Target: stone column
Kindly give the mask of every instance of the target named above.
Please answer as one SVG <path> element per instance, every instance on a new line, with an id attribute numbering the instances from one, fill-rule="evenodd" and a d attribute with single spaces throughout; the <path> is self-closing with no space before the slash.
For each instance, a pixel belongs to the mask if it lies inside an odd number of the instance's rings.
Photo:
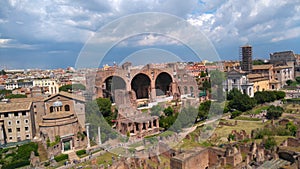
<path id="1" fill-rule="evenodd" d="M 139 132 L 141 133 L 142 131 L 142 123 L 138 123 Z"/>
<path id="2" fill-rule="evenodd" d="M 155 84 L 155 80 L 153 76 L 153 79 L 151 78 L 150 88 L 151 92 L 150 90 L 151 94 L 151 98 L 148 98 L 152 101 L 154 101 L 156 98 L 156 93 Z"/>
<path id="3" fill-rule="evenodd" d="M 98 145 L 100 146 L 102 144 L 101 139 L 101 133 L 100 126 L 98 126 Z"/>
<path id="4" fill-rule="evenodd" d="M 149 121 L 145 122 L 146 127 L 146 131 L 148 131 Z"/>
<path id="5" fill-rule="evenodd" d="M 2 125 L 3 125 L 3 122 L 0 122 L 0 145 L 4 144 L 4 133 Z"/>
<path id="6" fill-rule="evenodd" d="M 136 123 L 133 123 L 133 126 L 134 134 L 136 134 Z"/>
<path id="7" fill-rule="evenodd" d="M 90 148 L 90 142 L 89 131 L 89 127 L 90 123 L 86 123 L 86 127 L 87 137 L 87 148 Z"/>
<path id="8" fill-rule="evenodd" d="M 156 127 L 159 128 L 159 121 L 160 120 L 156 119 Z"/>

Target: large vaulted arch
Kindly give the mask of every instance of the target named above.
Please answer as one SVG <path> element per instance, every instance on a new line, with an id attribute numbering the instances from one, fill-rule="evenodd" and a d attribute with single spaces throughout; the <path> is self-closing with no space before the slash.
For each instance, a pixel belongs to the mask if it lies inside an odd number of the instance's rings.
<path id="1" fill-rule="evenodd" d="M 145 98 L 149 98 L 150 88 L 151 82 L 150 78 L 146 75 L 141 73 L 139 73 L 132 79 L 131 84 L 131 89 L 135 91 L 136 95 L 136 98 L 139 99 Z"/>
<path id="2" fill-rule="evenodd" d="M 165 72 L 163 72 L 159 74 L 156 79 L 155 82 L 156 96 L 166 95 L 169 90 L 170 85 L 172 82 L 172 77 L 167 73 Z"/>
<path id="3" fill-rule="evenodd" d="M 124 79 L 118 76 L 111 76 L 107 78 L 106 78 L 104 82 L 105 84 L 105 88 L 103 92 L 104 95 L 102 95 L 106 98 L 110 98 L 112 102 L 113 100 L 114 102 L 113 94 L 114 96 L 114 91 L 118 89 L 121 89 L 126 90 L 126 83 Z"/>

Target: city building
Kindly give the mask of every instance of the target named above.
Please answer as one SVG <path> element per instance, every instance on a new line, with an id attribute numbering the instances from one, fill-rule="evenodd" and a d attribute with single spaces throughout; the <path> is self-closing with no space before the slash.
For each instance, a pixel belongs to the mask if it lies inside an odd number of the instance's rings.
<path id="1" fill-rule="evenodd" d="M 23 141 L 26 140 L 30 140 L 36 135 L 35 120 L 33 110 L 32 102 L 16 103 L 5 102 L 1 102 L 0 105 L 0 144 L 4 144 Z"/>
<path id="2" fill-rule="evenodd" d="M 240 54 L 242 58 L 241 61 L 241 70 L 245 71 L 246 72 L 251 72 L 252 70 L 252 47 L 253 46 L 247 45 L 241 47 L 241 52 Z"/>
<path id="3" fill-rule="evenodd" d="M 59 93 L 59 89 L 60 85 L 58 84 L 57 80 L 51 79 L 37 79 L 33 80 L 33 86 L 41 87 L 45 88 L 45 93 L 48 94 L 55 94 Z"/>
<path id="4" fill-rule="evenodd" d="M 225 90 L 229 92 L 230 91 L 234 88 L 236 88 L 244 94 L 246 94 L 250 97 L 253 97 L 254 95 L 254 85 L 249 79 L 246 72 L 238 69 L 234 69 L 228 72 L 227 73 L 227 78 L 225 82 L 223 83 Z"/>

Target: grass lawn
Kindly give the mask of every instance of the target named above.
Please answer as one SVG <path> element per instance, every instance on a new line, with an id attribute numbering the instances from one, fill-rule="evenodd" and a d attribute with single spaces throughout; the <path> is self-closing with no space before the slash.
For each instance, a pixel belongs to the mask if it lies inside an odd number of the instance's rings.
<path id="1" fill-rule="evenodd" d="M 254 118 L 243 116 L 239 116 L 233 119 L 238 120 L 252 121 L 260 121 L 262 120 L 258 118 Z"/>
<path id="2" fill-rule="evenodd" d="M 114 154 L 109 152 L 107 152 L 105 153 L 104 154 L 97 157 L 97 164 L 100 165 L 102 164 L 107 165 L 107 164 L 111 165 L 112 163 L 112 157 L 114 156 L 116 160 L 117 156 L 117 155 Z"/>
<path id="3" fill-rule="evenodd" d="M 238 121 L 237 125 L 235 126 L 224 126 L 220 127 L 220 126 L 216 129 L 214 133 L 218 134 L 217 135 L 217 137 L 223 137 L 227 138 L 230 133 L 234 130 L 238 131 L 245 130 L 247 134 L 251 134 L 251 131 L 254 129 L 260 128 L 264 127 L 267 123 L 262 123 L 262 121 Z M 235 120 L 225 120 L 228 122 L 234 124 L 235 122 Z"/>
<path id="4" fill-rule="evenodd" d="M 247 114 L 258 114 L 262 112 L 263 110 L 267 110 L 269 106 L 262 105 L 258 105 L 260 106 L 257 106 L 254 108 L 244 113 Z"/>
<path id="5" fill-rule="evenodd" d="M 295 103 L 296 104 L 288 103 L 290 104 L 285 104 L 284 107 L 288 109 L 296 109 L 300 108 L 300 105 Z"/>

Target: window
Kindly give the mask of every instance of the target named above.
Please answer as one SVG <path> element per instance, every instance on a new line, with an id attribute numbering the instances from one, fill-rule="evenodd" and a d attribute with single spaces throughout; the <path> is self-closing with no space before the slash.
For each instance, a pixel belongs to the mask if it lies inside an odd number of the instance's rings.
<path id="1" fill-rule="evenodd" d="M 14 116 L 18 116 L 18 112 L 16 112 L 15 111 Z"/>
<path id="2" fill-rule="evenodd" d="M 54 110 L 53 106 L 51 106 L 50 108 L 50 112 L 51 114 Z"/>
<path id="3" fill-rule="evenodd" d="M 36 108 L 36 105 L 34 105 L 34 108 Z"/>
<path id="4" fill-rule="evenodd" d="M 26 112 L 22 112 L 22 116 L 26 116 Z"/>
<path id="5" fill-rule="evenodd" d="M 8 121 L 8 126 L 9 126 L 13 123 L 11 121 Z"/>
<path id="6" fill-rule="evenodd" d="M 18 131 L 16 132 L 20 132 L 20 128 L 15 129 Z"/>
<path id="7" fill-rule="evenodd" d="M 188 92 L 187 86 L 184 86 L 184 94 L 187 94 Z"/>
<path id="8" fill-rule="evenodd" d="M 12 133 L 12 129 L 10 128 L 8 128 L 8 133 Z"/>
<path id="9" fill-rule="evenodd" d="M 29 139 L 30 137 L 30 135 L 28 133 L 26 136 L 26 139 Z"/>
<path id="10" fill-rule="evenodd" d="M 10 137 L 9 136 L 9 140 L 12 140 L 14 138 Z"/>
<path id="11" fill-rule="evenodd" d="M 25 128 L 25 131 L 29 131 L 29 127 L 27 125 Z"/>
<path id="12" fill-rule="evenodd" d="M 28 122 L 28 119 L 25 119 L 24 122 L 26 124 L 28 124 L 29 120 Z"/>
<path id="13" fill-rule="evenodd" d="M 8 113 L 6 113 L 5 112 L 4 117 L 8 117 Z"/>
<path id="14" fill-rule="evenodd" d="M 69 105 L 65 105 L 65 107 L 64 105 L 65 111 L 70 111 L 70 106 Z"/>
<path id="15" fill-rule="evenodd" d="M 16 120 L 16 124 L 20 124 L 20 121 L 18 120 Z"/>

